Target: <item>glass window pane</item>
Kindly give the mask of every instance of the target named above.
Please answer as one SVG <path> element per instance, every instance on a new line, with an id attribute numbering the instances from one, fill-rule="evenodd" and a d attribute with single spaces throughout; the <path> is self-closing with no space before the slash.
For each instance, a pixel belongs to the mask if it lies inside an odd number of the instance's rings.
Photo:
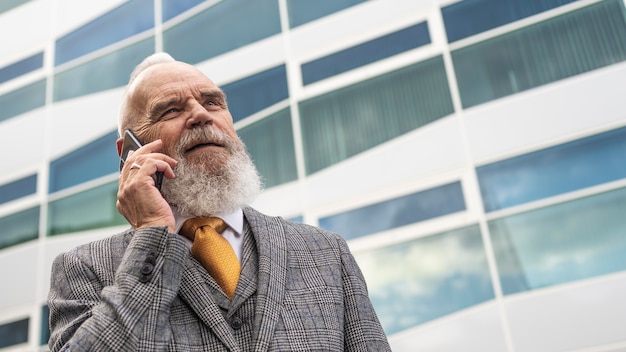
<path id="1" fill-rule="evenodd" d="M 54 80 L 54 101 L 60 101 L 123 86 L 127 84 L 132 70 L 146 57 L 154 52 L 154 37 L 151 37 L 134 44 L 77 66 L 70 69 L 56 74 Z"/>
<path id="2" fill-rule="evenodd" d="M 407 51 L 426 44 L 430 43 L 430 37 L 427 24 L 424 22 L 367 42 L 315 60 L 302 65 L 303 84 L 309 84 L 355 68 Z"/>
<path id="3" fill-rule="evenodd" d="M 410 66 L 301 102 L 299 106 L 301 119 L 306 169 L 308 175 L 380 144 L 452 113 L 453 109 L 451 97 L 442 57 L 440 56 Z"/>
<path id="4" fill-rule="evenodd" d="M 43 51 L 34 55 L 19 61 L 7 66 L 0 68 L 0 83 L 7 81 L 20 76 L 29 72 L 39 69 L 43 67 Z"/>
<path id="5" fill-rule="evenodd" d="M 492 211 L 604 183 L 626 178 L 626 127 L 615 130 L 502 161 L 477 168 L 477 173 L 486 212 Z"/>
<path id="6" fill-rule="evenodd" d="M 11 346 L 28 342 L 28 333 L 29 319 L 28 318 L 1 325 L 0 326 L 0 348 Z"/>
<path id="7" fill-rule="evenodd" d="M 4 12 L 8 11 L 12 9 L 29 1 L 31 0 L 2 0 L 4 1 L 0 1 L 0 14 Z"/>
<path id="8" fill-rule="evenodd" d="M 39 231 L 39 222 L 40 208 L 36 207 L 0 218 L 0 227 L 2 231 L 0 235 L 0 249 L 37 239 Z"/>
<path id="9" fill-rule="evenodd" d="M 290 27 L 292 28 L 344 9 L 363 2 L 367 0 L 317 0 L 313 1 L 307 0 L 287 0 L 287 5 L 289 16 Z"/>
<path id="10" fill-rule="evenodd" d="M 0 110 L 0 122 L 9 118 L 26 112 L 44 106 L 45 102 L 46 86 L 46 80 L 43 79 L 36 82 L 7 93 L 3 95 L 0 95 L 0 106 L 3 106 Z"/>
<path id="11" fill-rule="evenodd" d="M 36 193 L 37 181 L 37 174 L 35 174 L 0 186 L 0 204 L 7 202 L 29 195 Z"/>
<path id="12" fill-rule="evenodd" d="M 114 182 L 101 186 L 64 198 L 54 201 L 49 204 L 48 222 L 48 236 L 98 228 L 127 224 L 126 220 L 119 213 L 116 208 L 118 182 Z"/>
<path id="13" fill-rule="evenodd" d="M 265 38 L 281 32 L 278 5 L 278 1 L 274 0 L 224 0 L 179 24 L 163 32 L 163 49 L 178 60 L 194 64 Z"/>
<path id="14" fill-rule="evenodd" d="M 366 279 L 371 300 L 386 333 L 392 334 L 492 299 L 494 295 L 484 248 L 478 226 L 470 226 L 391 246 L 354 254 Z"/>
<path id="15" fill-rule="evenodd" d="M 162 18 L 163 22 L 168 20 L 203 2 L 205 0 L 162 0 Z"/>
<path id="16" fill-rule="evenodd" d="M 623 213 L 626 208 L 626 188 L 617 190 L 495 220 L 488 222 L 503 290 L 507 294 L 551 286 L 620 271 L 626 270 L 626 218 Z"/>
<path id="17" fill-rule="evenodd" d="M 49 309 L 48 305 L 44 305 L 42 308 L 41 313 L 41 328 L 40 345 L 47 345 L 50 337 L 49 320 Z"/>
<path id="18" fill-rule="evenodd" d="M 623 1 L 619 0 L 604 1 L 480 43 L 453 51 L 452 55 L 463 107 L 466 108 L 533 88 L 626 60 L 626 21 Z"/>
<path id="19" fill-rule="evenodd" d="M 297 175 L 293 134 L 291 116 L 288 109 L 286 109 L 267 117 L 255 123 L 238 130 L 239 135 L 246 145 L 251 156 L 260 173 L 263 177 L 264 183 L 267 188 L 295 180 Z"/>
<path id="20" fill-rule="evenodd" d="M 130 0 L 125 3 L 79 28 L 65 35 L 57 40 L 55 51 L 55 65 L 59 65 L 76 58 L 145 31 L 154 27 L 154 0 Z"/>
<path id="21" fill-rule="evenodd" d="M 240 120 L 274 104 L 284 100 L 288 98 L 288 93 L 286 71 L 285 64 L 220 87 L 227 94 L 228 106 L 235 122 Z"/>
<path id="22" fill-rule="evenodd" d="M 460 182 L 450 184 L 419 192 L 330 216 L 319 219 L 320 227 L 339 233 L 346 239 L 351 239 L 430 219 L 441 216 L 465 210 L 465 204 Z"/>
<path id="23" fill-rule="evenodd" d="M 49 187 L 49 193 L 57 191 L 106 175 L 119 171 L 119 159 L 115 145 L 118 136 L 117 131 L 113 131 L 102 137 L 74 151 L 51 162 L 50 166 Z"/>
<path id="24" fill-rule="evenodd" d="M 499 0 L 464 0 L 442 8 L 442 13 L 449 42 L 453 42 L 527 17 L 549 10 L 577 0 L 509 0 L 505 1 Z"/>

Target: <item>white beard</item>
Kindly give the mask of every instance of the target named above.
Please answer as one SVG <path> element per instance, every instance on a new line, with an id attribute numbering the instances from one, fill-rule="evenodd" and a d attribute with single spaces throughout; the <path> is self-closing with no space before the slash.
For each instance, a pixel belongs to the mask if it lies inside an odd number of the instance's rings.
<path id="1" fill-rule="evenodd" d="M 175 158 L 179 161 L 173 170 L 176 176 L 173 180 L 163 179 L 162 194 L 169 203 L 176 206 L 181 215 L 190 217 L 205 216 L 232 212 L 252 202 L 260 192 L 262 188 L 261 179 L 241 140 L 235 140 L 225 133 L 215 128 L 204 128 L 181 138 L 178 144 Z M 229 153 L 227 160 L 222 168 L 211 167 L 212 163 L 191 163 L 183 156 L 184 146 L 188 145 L 192 139 L 204 138 L 215 141 L 219 140 L 221 144 L 225 145 Z"/>

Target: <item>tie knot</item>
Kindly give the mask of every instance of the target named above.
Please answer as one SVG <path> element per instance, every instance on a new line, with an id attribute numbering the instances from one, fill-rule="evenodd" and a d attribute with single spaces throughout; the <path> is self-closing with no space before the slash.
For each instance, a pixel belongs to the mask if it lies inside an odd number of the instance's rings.
<path id="1" fill-rule="evenodd" d="M 193 241 L 197 230 L 205 226 L 209 226 L 217 232 L 221 234 L 227 227 L 226 223 L 221 219 L 217 217 L 197 217 L 186 220 L 181 228 L 180 233 L 184 236 L 188 238 Z"/>

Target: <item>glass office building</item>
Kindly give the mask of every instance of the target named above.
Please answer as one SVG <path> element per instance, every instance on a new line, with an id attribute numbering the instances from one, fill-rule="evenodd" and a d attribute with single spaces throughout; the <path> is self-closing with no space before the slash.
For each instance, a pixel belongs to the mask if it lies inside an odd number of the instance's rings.
<path id="1" fill-rule="evenodd" d="M 122 231 L 128 226 L 115 209 L 118 176 L 117 115 L 123 88 L 133 67 L 152 52 L 165 51 L 207 73 L 226 92 L 237 129 L 264 178 L 266 188 L 253 206 L 264 212 L 336 231 L 345 236 L 367 279 L 370 295 L 394 351 L 626 351 L 626 40 L 625 0 L 136 0 L 8 0 L 0 3 L 0 230 L 0 351 L 45 351 L 48 334 L 46 299 L 53 257 L 77 245 Z"/>

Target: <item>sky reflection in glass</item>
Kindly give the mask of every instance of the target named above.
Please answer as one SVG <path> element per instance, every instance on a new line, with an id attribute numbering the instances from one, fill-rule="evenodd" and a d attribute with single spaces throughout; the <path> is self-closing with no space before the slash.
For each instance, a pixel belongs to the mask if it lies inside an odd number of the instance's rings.
<path id="1" fill-rule="evenodd" d="M 478 226 L 474 225 L 387 247 L 354 254 L 361 268 L 367 281 L 370 296 L 380 320 L 387 334 L 392 334 L 486 301 L 494 297 L 488 266 L 480 232 Z"/>

